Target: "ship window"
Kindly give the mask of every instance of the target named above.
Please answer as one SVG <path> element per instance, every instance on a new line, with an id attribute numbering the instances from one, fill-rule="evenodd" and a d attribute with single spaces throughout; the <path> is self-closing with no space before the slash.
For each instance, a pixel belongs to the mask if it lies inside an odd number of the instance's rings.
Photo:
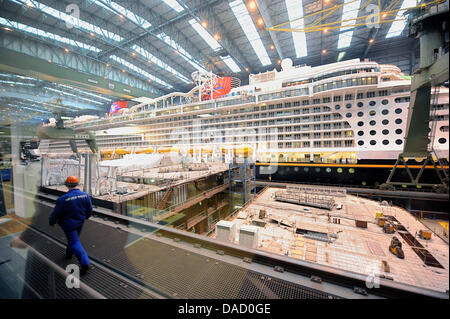
<path id="1" fill-rule="evenodd" d="M 357 105 L 359 107 L 363 107 L 364 105 L 364 103 L 362 102 L 358 102 Z"/>
<path id="2" fill-rule="evenodd" d="M 389 140 L 383 140 L 383 142 L 381 142 L 385 145 L 388 145 L 389 144 Z"/>
<path id="3" fill-rule="evenodd" d="M 396 144 L 401 145 L 403 142 L 403 140 L 399 139 L 397 139 L 396 142 Z"/>
<path id="4" fill-rule="evenodd" d="M 358 126 L 362 126 L 365 124 L 361 121 L 357 123 Z"/>
<path id="5" fill-rule="evenodd" d="M 371 136 L 376 135 L 376 131 L 375 130 L 371 130 L 370 133 L 370 135 L 373 135 Z"/>
<path id="6" fill-rule="evenodd" d="M 353 104 L 349 103 L 347 105 L 346 103 L 346 108 L 349 109 L 353 106 L 351 105 Z"/>
<path id="7" fill-rule="evenodd" d="M 304 171 L 307 172 L 309 171 L 309 168 L 308 167 L 304 167 Z"/>
<path id="8" fill-rule="evenodd" d="M 346 116 L 347 118 L 351 118 L 352 114 L 351 113 L 347 113 Z"/>
<path id="9" fill-rule="evenodd" d="M 363 112 L 359 112 L 357 113 L 358 117 L 361 117 L 365 114 Z"/>
<path id="10" fill-rule="evenodd" d="M 331 172 L 331 168 L 327 167 L 329 168 L 326 168 L 326 172 L 329 173 Z"/>
<path id="11" fill-rule="evenodd" d="M 381 103 L 384 105 L 386 105 L 390 102 L 386 99 L 384 99 L 384 101 L 383 99 Z"/>
<path id="12" fill-rule="evenodd" d="M 376 111 L 373 110 L 369 112 L 369 115 L 372 116 L 376 115 Z"/>
<path id="13" fill-rule="evenodd" d="M 402 123 L 402 119 L 396 119 L 395 122 L 397 124 L 401 124 Z"/>
<path id="14" fill-rule="evenodd" d="M 361 136 L 365 135 L 364 134 L 364 131 L 358 131 L 358 135 Z"/>
<path id="15" fill-rule="evenodd" d="M 377 103 L 374 101 L 370 101 L 369 104 L 371 106 L 373 106 Z"/>
<path id="16" fill-rule="evenodd" d="M 335 110 L 339 110 L 340 109 L 340 105 L 338 104 L 336 105 L 335 106 Z"/>
<path id="17" fill-rule="evenodd" d="M 382 114 L 385 115 L 387 115 L 389 112 L 389 110 L 385 109 L 383 111 L 382 109 Z"/>
<path id="18" fill-rule="evenodd" d="M 376 125 L 376 121 L 374 120 L 372 120 L 368 123 L 372 126 Z"/>
<path id="19" fill-rule="evenodd" d="M 447 142 L 446 138 L 441 138 L 437 141 L 441 144 L 445 144 Z"/>
<path id="20" fill-rule="evenodd" d="M 315 170 L 316 172 L 320 172 L 321 169 L 318 167 L 316 167 Z"/>
<path id="21" fill-rule="evenodd" d="M 389 130 L 386 129 L 382 131 L 383 136 L 384 135 L 388 135 L 389 134 Z"/>
<path id="22" fill-rule="evenodd" d="M 386 119 L 382 121 L 382 124 L 385 125 L 389 124 L 389 120 Z"/>
<path id="23" fill-rule="evenodd" d="M 398 114 L 402 113 L 402 109 L 398 108 L 395 110 L 396 115 L 397 114 Z"/>
<path id="24" fill-rule="evenodd" d="M 362 146 L 363 144 L 364 146 L 364 141 L 360 140 L 359 142 L 358 140 L 358 145 Z"/>
<path id="25" fill-rule="evenodd" d="M 349 171 L 350 174 L 352 174 L 356 171 L 355 170 L 354 168 L 350 168 Z"/>
<path id="26" fill-rule="evenodd" d="M 376 145 L 376 141 L 375 140 L 371 140 L 370 143 L 372 145 Z"/>
<path id="27" fill-rule="evenodd" d="M 402 134 L 403 130 L 402 132 L 402 129 L 396 129 L 395 133 L 396 131 L 396 134 Z"/>
<path id="28" fill-rule="evenodd" d="M 342 168 L 338 168 L 337 171 L 338 173 L 342 173 L 343 171 L 343 169 Z"/>

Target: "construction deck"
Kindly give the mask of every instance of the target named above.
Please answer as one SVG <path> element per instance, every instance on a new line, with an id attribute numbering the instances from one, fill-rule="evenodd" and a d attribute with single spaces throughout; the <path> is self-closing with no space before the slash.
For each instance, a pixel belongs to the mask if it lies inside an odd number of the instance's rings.
<path id="1" fill-rule="evenodd" d="M 134 182 L 127 182 L 123 181 L 117 182 L 117 187 L 124 186 L 130 191 L 126 194 L 118 194 L 114 193 L 100 196 L 95 196 L 95 198 L 115 203 L 122 203 L 143 197 L 154 192 L 164 191 L 170 188 L 197 181 L 216 174 L 227 172 L 229 168 L 227 164 L 219 163 L 208 163 L 208 170 L 188 171 L 181 170 L 181 165 L 177 165 L 158 167 L 142 170 L 138 170 L 131 172 L 120 174 L 120 177 L 125 179 L 134 180 Z M 140 181 L 145 180 L 145 179 L 166 180 L 170 182 L 159 185 L 145 184 Z M 46 186 L 46 188 L 66 192 L 67 188 L 63 185 L 59 185 L 55 186 Z M 161 172 L 165 170 L 176 169 L 180 167 L 180 171 Z M 84 185 L 80 184 L 79 188 L 82 189 Z"/>
<path id="2" fill-rule="evenodd" d="M 279 188 L 266 188 L 253 202 L 242 209 L 234 218 L 238 225 L 247 224 L 252 224 L 252 220 L 259 220 L 259 210 L 266 210 L 265 226 L 260 228 L 260 236 L 258 249 L 314 263 L 335 267 L 340 269 L 368 275 L 380 276 L 398 282 L 442 292 L 449 291 L 449 245 L 434 233 L 431 240 L 423 240 L 418 235 L 419 231 L 428 228 L 405 210 L 399 207 L 387 206 L 382 206 L 376 201 L 351 195 L 343 197 L 335 197 L 336 206 L 331 211 L 323 209 L 276 201 L 274 197 Z M 424 262 L 408 243 L 396 232 L 392 234 L 386 234 L 376 223 L 375 211 L 379 211 L 386 215 L 393 216 L 434 257 L 443 268 L 427 266 Z M 388 250 L 393 235 L 400 239 L 405 255 L 405 259 L 399 259 Z M 298 228 L 324 235 L 328 240 L 314 240 L 296 232 Z M 367 223 L 367 228 L 356 227 L 356 220 Z M 389 272 L 385 272 L 382 266 L 384 260 L 389 266 Z M 337 234 L 337 239 L 327 236 L 330 234 Z M 337 204 L 343 204 L 341 209 L 336 208 Z"/>

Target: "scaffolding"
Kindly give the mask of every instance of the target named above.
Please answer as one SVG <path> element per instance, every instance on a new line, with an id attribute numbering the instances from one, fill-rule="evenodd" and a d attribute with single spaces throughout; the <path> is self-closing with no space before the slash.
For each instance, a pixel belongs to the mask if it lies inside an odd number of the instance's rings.
<path id="1" fill-rule="evenodd" d="M 314 194 L 302 193 L 291 193 L 284 191 L 277 191 L 274 196 L 276 201 L 286 202 L 301 205 L 309 206 L 331 210 L 333 207 L 335 202 L 332 196 Z"/>
<path id="2" fill-rule="evenodd" d="M 248 202 L 252 198 L 251 193 L 252 189 L 254 192 L 253 196 L 256 196 L 256 167 L 255 163 L 250 163 L 246 157 L 245 157 L 242 162 L 233 162 L 229 164 L 229 168 L 228 172 L 229 178 L 230 214 L 232 213 L 233 209 L 233 194 L 243 194 L 243 205 Z"/>

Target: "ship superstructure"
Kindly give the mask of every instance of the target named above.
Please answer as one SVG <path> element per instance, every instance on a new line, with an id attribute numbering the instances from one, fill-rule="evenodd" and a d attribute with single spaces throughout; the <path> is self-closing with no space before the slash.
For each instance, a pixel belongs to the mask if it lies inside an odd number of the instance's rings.
<path id="1" fill-rule="evenodd" d="M 79 130 L 95 131 L 98 148 L 105 150 L 127 149 L 131 153 L 146 150 L 157 152 L 178 152 L 205 160 L 246 155 L 261 163 L 328 163 L 347 164 L 387 162 L 395 160 L 403 148 L 410 96 L 411 77 L 403 74 L 397 66 L 381 64 L 372 61 L 356 59 L 314 67 L 304 65 L 293 66 L 291 60 L 287 59 L 282 62 L 282 71 L 273 70 L 258 74 L 250 74 L 248 85 L 235 87 L 227 94 L 219 98 L 203 100 L 201 96 L 209 76 L 196 74 L 196 85 L 189 93 L 172 93 L 137 105 L 121 114 L 83 121 L 75 120 L 66 122 L 66 126 Z M 448 88 L 440 86 L 439 90 L 433 89 L 430 127 L 433 148 L 440 158 L 448 158 L 449 101 Z M 63 143 L 51 142 L 50 151 L 65 151 L 68 147 Z"/>

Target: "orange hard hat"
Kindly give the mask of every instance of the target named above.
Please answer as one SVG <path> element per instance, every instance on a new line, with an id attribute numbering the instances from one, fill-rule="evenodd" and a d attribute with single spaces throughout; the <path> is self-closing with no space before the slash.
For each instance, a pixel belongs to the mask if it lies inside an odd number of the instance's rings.
<path id="1" fill-rule="evenodd" d="M 78 185 L 79 181 L 78 177 L 74 176 L 71 176 L 67 177 L 67 178 L 65 182 L 66 186 L 74 187 L 74 186 Z"/>

